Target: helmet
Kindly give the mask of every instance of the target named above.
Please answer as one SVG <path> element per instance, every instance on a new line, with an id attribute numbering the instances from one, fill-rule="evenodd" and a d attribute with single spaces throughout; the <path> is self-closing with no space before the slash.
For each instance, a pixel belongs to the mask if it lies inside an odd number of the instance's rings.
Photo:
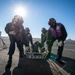
<path id="1" fill-rule="evenodd" d="M 22 24 L 20 23 L 23 23 L 23 18 L 21 16 L 17 15 L 16 14 L 12 20 L 12 22 L 18 23 Z"/>
<path id="2" fill-rule="evenodd" d="M 30 31 L 30 30 L 27 26 L 25 29 L 26 31 Z"/>
<path id="3" fill-rule="evenodd" d="M 43 27 L 41 31 L 45 33 L 46 32 L 47 32 L 46 28 Z"/>
<path id="4" fill-rule="evenodd" d="M 11 20 L 14 21 L 16 22 L 19 18 L 19 15 L 15 15 L 13 19 Z"/>
<path id="5" fill-rule="evenodd" d="M 49 26 L 50 25 L 57 22 L 56 21 L 54 18 L 50 18 L 48 22 Z"/>

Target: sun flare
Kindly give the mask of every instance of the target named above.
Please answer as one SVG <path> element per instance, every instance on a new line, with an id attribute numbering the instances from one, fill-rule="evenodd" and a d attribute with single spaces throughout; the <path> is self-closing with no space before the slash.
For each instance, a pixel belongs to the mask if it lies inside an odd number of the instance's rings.
<path id="1" fill-rule="evenodd" d="M 21 6 L 17 6 L 16 8 L 15 6 L 15 15 L 19 15 L 23 17 L 26 17 L 27 15 L 27 11 L 25 7 Z"/>

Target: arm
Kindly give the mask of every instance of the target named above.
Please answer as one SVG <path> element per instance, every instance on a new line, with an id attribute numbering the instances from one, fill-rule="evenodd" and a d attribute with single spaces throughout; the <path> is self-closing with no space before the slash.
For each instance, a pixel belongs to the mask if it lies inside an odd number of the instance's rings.
<path id="1" fill-rule="evenodd" d="M 61 24 L 62 35 L 59 40 L 61 41 L 58 42 L 58 46 L 62 46 L 63 45 L 65 40 L 66 40 L 67 34 L 66 30 L 64 26 L 64 25 Z"/>
<path id="2" fill-rule="evenodd" d="M 9 29 L 10 23 L 8 23 L 7 25 L 6 23 L 5 31 L 8 35 L 9 33 Z"/>
<path id="3" fill-rule="evenodd" d="M 16 34 L 11 27 L 11 23 L 7 23 L 9 24 L 6 24 L 5 31 L 8 35 L 16 35 Z"/>
<path id="4" fill-rule="evenodd" d="M 41 34 L 41 44 L 43 40 L 43 34 Z"/>
<path id="5" fill-rule="evenodd" d="M 65 41 L 67 36 L 67 32 L 64 26 L 64 25 L 61 26 L 62 34 L 61 40 L 64 41 Z"/>
<path id="6" fill-rule="evenodd" d="M 48 28 L 47 35 L 47 39 L 46 37 L 47 43 L 48 44 L 49 44 L 52 38 L 52 36 L 50 30 Z"/>
<path id="7" fill-rule="evenodd" d="M 30 35 L 30 41 L 32 45 L 33 43 L 33 41 L 31 33 Z"/>
<path id="8" fill-rule="evenodd" d="M 52 38 L 52 36 L 50 30 L 48 30 L 47 35 L 47 40 L 51 40 Z"/>

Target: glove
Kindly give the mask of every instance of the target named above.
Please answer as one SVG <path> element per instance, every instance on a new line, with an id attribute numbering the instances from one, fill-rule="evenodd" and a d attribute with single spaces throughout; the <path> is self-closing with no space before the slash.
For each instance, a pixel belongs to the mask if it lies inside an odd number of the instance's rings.
<path id="1" fill-rule="evenodd" d="M 63 42 L 61 40 L 59 43 L 58 41 L 58 46 L 60 46 L 60 48 L 63 44 Z"/>
<path id="2" fill-rule="evenodd" d="M 15 31 L 10 31 L 9 34 L 12 35 L 16 35 Z"/>

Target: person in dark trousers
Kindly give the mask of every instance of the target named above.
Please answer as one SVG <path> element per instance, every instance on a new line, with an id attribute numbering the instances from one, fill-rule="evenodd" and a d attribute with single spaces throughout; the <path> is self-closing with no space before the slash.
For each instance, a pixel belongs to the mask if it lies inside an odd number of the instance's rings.
<path id="1" fill-rule="evenodd" d="M 0 45 L 1 43 L 1 30 L 0 32 Z"/>
<path id="2" fill-rule="evenodd" d="M 50 18 L 48 22 L 49 26 L 50 26 L 48 30 L 47 37 L 47 44 L 49 53 L 47 57 L 48 59 L 50 56 L 52 46 L 56 39 L 57 41 L 58 39 L 58 49 L 56 61 L 57 61 L 61 64 L 63 64 L 65 63 L 61 60 L 64 46 L 64 41 L 65 41 L 67 36 L 67 32 L 63 24 L 61 23 L 57 23 L 55 19 L 54 18 Z"/>
<path id="3" fill-rule="evenodd" d="M 41 43 L 43 47 L 44 45 L 44 44 L 46 41 L 47 36 L 47 32 L 46 28 L 43 27 L 41 31 L 42 32 L 41 35 Z"/>
<path id="4" fill-rule="evenodd" d="M 6 49 L 7 47 L 1 36 L 1 30 L 0 33 L 0 45 L 2 41 L 3 47 L 3 49 Z"/>
<path id="5" fill-rule="evenodd" d="M 27 26 L 24 30 L 23 34 L 23 38 L 22 42 L 23 40 L 23 45 L 25 45 L 25 48 L 26 50 L 29 49 L 29 44 L 30 42 L 32 46 L 33 44 L 33 40 L 31 32 L 30 34 L 30 30 Z"/>
<path id="6" fill-rule="evenodd" d="M 21 40 L 22 36 L 22 35 L 24 28 L 22 24 L 23 24 L 23 18 L 21 16 L 17 15 L 13 17 L 15 18 L 12 19 L 12 22 L 6 24 L 5 31 L 8 35 L 9 37 L 10 43 L 8 55 L 9 55 L 8 64 L 7 62 L 6 68 L 10 68 L 12 63 L 12 57 L 14 53 L 15 49 L 15 43 L 16 43 L 19 50 L 19 56 L 20 58 L 23 57 L 23 45 Z"/>

